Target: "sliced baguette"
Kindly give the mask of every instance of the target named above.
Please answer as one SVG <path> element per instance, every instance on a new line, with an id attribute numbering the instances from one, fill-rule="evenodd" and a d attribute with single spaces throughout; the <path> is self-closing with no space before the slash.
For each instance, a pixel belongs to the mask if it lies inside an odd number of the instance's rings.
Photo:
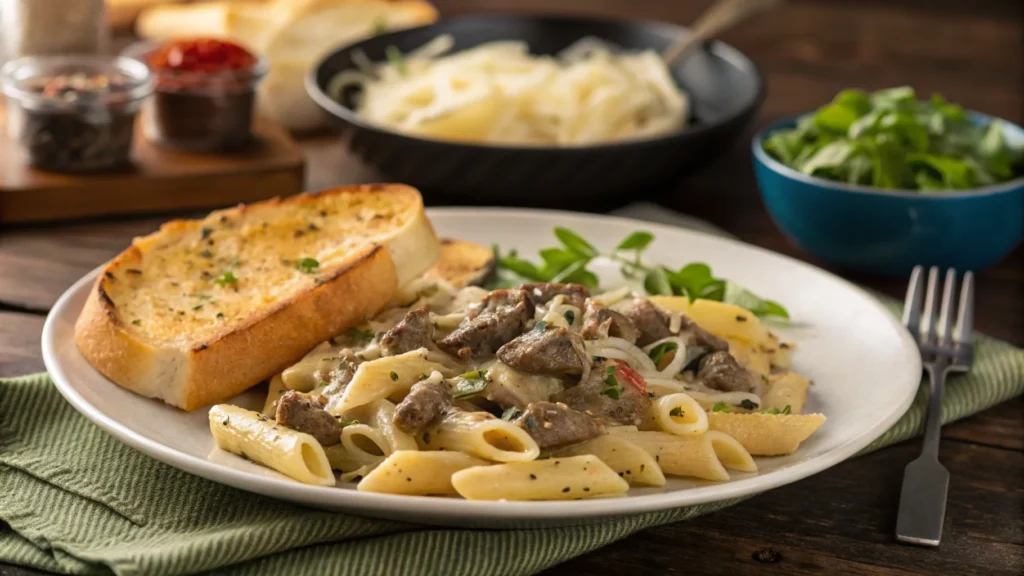
<path id="1" fill-rule="evenodd" d="M 213 212 L 203 220 L 171 221 L 154 234 L 134 240 L 133 245 L 104 267 L 76 324 L 76 341 L 84 356 L 103 374 L 125 388 L 187 410 L 223 401 L 293 364 L 312 347 L 385 307 L 401 287 L 430 268 L 439 256 L 439 242 L 425 214 L 419 192 L 402 184 L 338 188 Z"/>
<path id="2" fill-rule="evenodd" d="M 427 278 L 438 278 L 446 281 L 457 288 L 482 285 L 491 277 L 495 270 L 496 262 L 494 251 L 489 248 L 464 240 L 445 238 L 441 240 L 439 258 L 433 267 L 423 275 Z"/>

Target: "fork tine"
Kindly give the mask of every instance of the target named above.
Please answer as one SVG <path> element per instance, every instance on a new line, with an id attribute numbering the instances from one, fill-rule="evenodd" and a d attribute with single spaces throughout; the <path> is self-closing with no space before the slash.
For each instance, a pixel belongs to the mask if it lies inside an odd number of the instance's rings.
<path id="1" fill-rule="evenodd" d="M 931 344 L 935 342 L 936 309 L 938 303 L 939 293 L 938 281 L 939 271 L 938 266 L 932 266 L 929 270 L 927 287 L 925 297 L 925 301 L 920 330 L 920 340 L 922 343 Z"/>
<path id="2" fill-rule="evenodd" d="M 950 344 L 952 337 L 951 317 L 954 312 L 957 274 L 955 269 L 951 268 L 946 271 L 943 287 L 943 293 L 937 328 L 937 339 L 936 341 L 939 346 L 945 346 Z"/>
<path id="3" fill-rule="evenodd" d="M 911 333 L 916 338 L 918 337 L 921 314 L 921 308 L 924 291 L 924 284 L 923 267 L 919 265 L 913 268 L 908 285 L 905 299 L 903 317 L 903 324 Z"/>
<path id="4" fill-rule="evenodd" d="M 964 274 L 959 301 L 958 317 L 953 334 L 953 341 L 959 344 L 961 343 L 968 344 L 972 341 L 973 325 L 974 295 L 974 279 L 973 272 L 968 271 Z"/>

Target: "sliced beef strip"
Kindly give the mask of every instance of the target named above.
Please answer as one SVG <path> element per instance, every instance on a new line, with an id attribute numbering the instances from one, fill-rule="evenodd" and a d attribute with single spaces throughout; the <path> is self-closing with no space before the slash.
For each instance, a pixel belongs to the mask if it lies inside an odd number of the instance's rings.
<path id="1" fill-rule="evenodd" d="M 328 398 L 342 394 L 347 386 L 353 378 L 358 366 L 359 360 L 353 353 L 340 355 L 339 364 L 328 373 L 327 379 L 328 385 L 319 390 L 320 395 Z"/>
<path id="2" fill-rule="evenodd" d="M 588 360 L 582 337 L 566 328 L 549 326 L 542 330 L 534 329 L 519 336 L 501 347 L 497 352 L 498 359 L 512 368 L 527 373 L 572 376 L 580 376 L 583 372 Z"/>
<path id="3" fill-rule="evenodd" d="M 758 394 L 763 390 L 764 386 L 759 376 L 741 366 L 733 356 L 727 352 L 719 351 L 707 355 L 701 360 L 697 374 L 697 380 L 714 389 L 729 392 L 752 392 Z"/>
<path id="4" fill-rule="evenodd" d="M 694 335 L 697 344 L 715 351 L 728 351 L 728 343 L 723 339 L 698 326 L 695 322 L 684 314 L 680 314 L 681 318 L 681 330 L 690 332 Z"/>
<path id="5" fill-rule="evenodd" d="M 431 341 L 433 333 L 433 327 L 429 313 L 426 308 L 417 308 L 407 313 L 404 318 L 382 336 L 380 343 L 387 355 L 397 355 L 426 347 Z"/>
<path id="6" fill-rule="evenodd" d="M 412 387 L 409 393 L 396 407 L 392 421 L 395 426 L 404 432 L 411 434 L 418 434 L 428 427 L 444 413 L 451 405 L 452 399 L 448 385 L 444 383 L 420 382 Z"/>
<path id="7" fill-rule="evenodd" d="M 585 313 L 582 330 L 583 339 L 596 339 L 608 336 L 624 339 L 631 343 L 635 343 L 639 334 L 635 325 L 624 315 L 595 302 L 588 302 Z"/>
<path id="8" fill-rule="evenodd" d="M 592 415 L 569 408 L 566 404 L 543 401 L 531 403 L 523 414 L 515 421 L 516 425 L 526 431 L 536 442 L 541 449 L 559 448 L 586 441 L 605 432 L 603 423 Z"/>
<path id="9" fill-rule="evenodd" d="M 496 290 L 490 293 L 479 306 L 470 311 L 469 316 L 461 325 L 438 343 L 441 349 L 460 358 L 477 357 L 486 357 L 492 355 L 502 346 L 523 332 L 527 322 L 534 315 L 534 306 L 524 290 L 512 289 L 510 290 Z"/>
<path id="10" fill-rule="evenodd" d="M 334 416 L 328 413 L 324 408 L 327 401 L 325 397 L 317 395 L 310 395 L 295 391 L 288 391 L 277 402 L 276 420 L 278 424 L 300 432 L 310 434 L 323 446 L 331 446 L 340 443 L 341 426 Z"/>
<path id="11" fill-rule="evenodd" d="M 521 285 L 520 288 L 526 291 L 535 304 L 545 304 L 552 300 L 556 295 L 564 295 L 564 302 L 577 308 L 583 310 L 587 299 L 590 295 L 588 288 L 580 284 L 568 283 L 552 283 L 530 283 Z"/>
<path id="12" fill-rule="evenodd" d="M 604 360 L 593 366 L 587 379 L 577 385 L 552 396 L 551 401 L 561 402 L 578 411 L 589 411 L 608 423 L 639 426 L 648 414 L 650 409 L 650 398 L 646 393 L 619 379 L 618 385 L 621 389 L 618 400 L 600 393 L 607 388 L 605 381 L 607 377 L 606 369 L 615 364 Z"/>
<path id="13" fill-rule="evenodd" d="M 630 320 L 638 332 L 635 344 L 642 347 L 672 335 L 669 329 L 670 319 L 667 313 L 646 299 L 637 298 L 622 306 L 621 313 Z"/>

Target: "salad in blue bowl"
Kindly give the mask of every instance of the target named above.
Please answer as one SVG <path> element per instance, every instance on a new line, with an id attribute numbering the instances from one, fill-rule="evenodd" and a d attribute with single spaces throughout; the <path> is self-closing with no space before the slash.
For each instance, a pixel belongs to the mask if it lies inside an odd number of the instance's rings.
<path id="1" fill-rule="evenodd" d="M 1003 258 L 1024 238 L 1024 128 L 976 112 L 969 112 L 939 96 L 920 101 L 911 87 L 903 87 L 869 93 L 853 89 L 840 92 L 830 103 L 809 114 L 780 121 L 755 136 L 752 146 L 756 176 L 766 207 L 777 225 L 797 244 L 814 255 L 837 266 L 888 275 L 905 275 L 917 264 L 980 270 Z"/>

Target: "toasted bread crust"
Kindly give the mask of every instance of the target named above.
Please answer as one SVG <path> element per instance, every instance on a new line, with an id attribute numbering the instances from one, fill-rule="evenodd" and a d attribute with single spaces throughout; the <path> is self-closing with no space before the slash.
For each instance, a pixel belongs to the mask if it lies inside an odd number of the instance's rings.
<path id="1" fill-rule="evenodd" d="M 325 270 L 309 288 L 253 309 L 243 320 L 186 345 L 148 337 L 144 328 L 127 326 L 109 290 L 126 288 L 115 283 L 124 281 L 124 271 L 141 265 L 144 252 L 159 250 L 162 244 L 184 234 L 196 234 L 198 221 L 175 220 L 164 224 L 158 232 L 139 239 L 104 267 L 92 288 L 76 326 L 76 343 L 89 362 L 112 381 L 138 394 L 159 399 L 183 409 L 190 410 L 228 398 L 269 377 L 301 358 L 309 349 L 386 306 L 398 291 L 400 277 L 420 274 L 436 260 L 438 241 L 423 212 L 419 194 L 413 189 L 399 184 L 340 188 L 261 203 L 262 208 L 294 203 L 315 203 L 322 195 L 340 193 L 393 194 L 408 208 L 417 212 L 410 222 L 384 245 L 369 242 L 347 254 L 339 266 Z M 256 206 L 241 206 L 214 214 L 242 215 Z M 406 249 L 411 241 L 421 246 L 414 255 Z"/>

